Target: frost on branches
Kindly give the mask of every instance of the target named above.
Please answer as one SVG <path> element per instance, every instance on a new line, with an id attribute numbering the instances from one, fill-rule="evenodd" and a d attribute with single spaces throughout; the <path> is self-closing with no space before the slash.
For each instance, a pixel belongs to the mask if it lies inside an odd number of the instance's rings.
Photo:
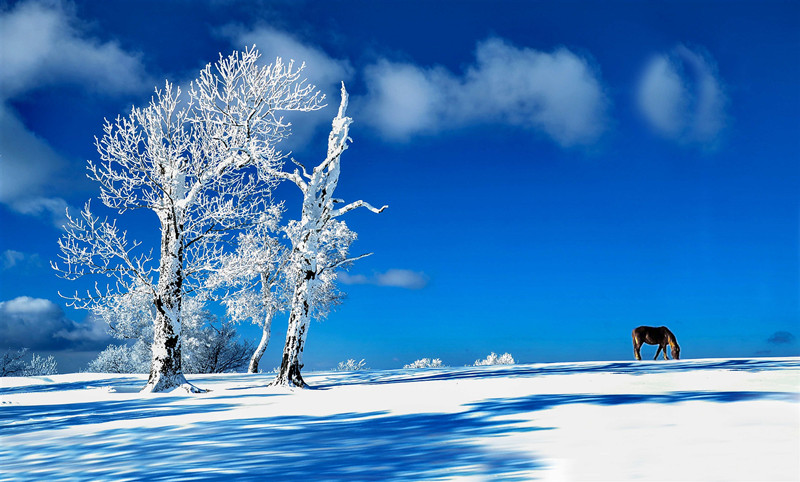
<path id="1" fill-rule="evenodd" d="M 94 216 L 88 203 L 79 217 L 69 217 L 66 233 L 59 242 L 63 264 L 53 266 L 66 279 L 76 279 L 86 275 L 103 275 L 111 278 L 113 286 L 72 298 L 73 306 L 91 309 L 111 298 L 142 288 L 155 308 L 150 376 L 143 390 L 155 392 L 181 387 L 193 392 L 199 390 L 187 382 L 182 371 L 182 302 L 185 294 L 196 286 L 232 231 L 255 223 L 265 207 L 273 173 L 280 168 L 284 155 L 276 145 L 289 135 L 290 124 L 281 117 L 281 111 L 312 111 L 321 107 L 322 95 L 300 77 L 302 70 L 280 60 L 260 68 L 255 48 L 235 53 L 202 70 L 185 96 L 168 81 L 145 108 L 132 108 L 130 114 L 105 123 L 103 136 L 95 141 L 101 161 L 88 163 L 89 177 L 99 183 L 103 205 L 120 213 L 144 209 L 156 213 L 161 240 L 156 252 L 140 251 L 141 243 L 127 240 L 127 234 L 112 221 Z"/>
<path id="2" fill-rule="evenodd" d="M 475 360 L 474 366 L 504 365 L 512 365 L 516 363 L 511 354 L 509 353 L 505 353 L 499 356 L 493 352 L 488 355 L 486 359 L 482 360 Z"/>
<path id="3" fill-rule="evenodd" d="M 253 349 L 252 343 L 238 339 L 234 325 L 229 322 L 221 322 L 209 312 L 197 297 L 188 297 L 182 303 L 181 363 L 184 373 L 220 373 L 238 370 L 245 366 Z M 89 372 L 110 373 L 148 373 L 152 358 L 153 332 L 153 320 L 156 315 L 152 302 L 137 291 L 119 297 L 109 306 L 100 306 L 95 309 L 95 314 L 108 323 L 112 336 L 129 342 L 121 345 L 110 345 L 88 364 Z"/>
<path id="4" fill-rule="evenodd" d="M 224 254 L 216 261 L 217 267 L 209 277 L 206 286 L 211 292 L 222 290 L 221 301 L 225 305 L 228 315 L 233 321 L 240 322 L 248 320 L 262 328 L 262 335 L 258 345 L 249 357 L 248 373 L 259 373 L 258 365 L 269 343 L 272 321 L 275 315 L 287 309 L 289 296 L 286 272 L 289 256 L 289 251 L 273 233 L 277 232 L 281 213 L 281 206 L 272 205 L 253 228 L 237 236 L 236 251 Z"/>
<path id="5" fill-rule="evenodd" d="M 281 205 L 272 205 L 258 224 L 238 237 L 235 251 L 222 255 L 218 261 L 218 266 L 208 278 L 207 287 L 213 292 L 223 290 L 219 297 L 226 307 L 228 317 L 237 322 L 249 321 L 261 327 L 262 333 L 259 343 L 249 358 L 248 373 L 259 373 L 259 364 L 270 340 L 272 321 L 275 315 L 289 310 L 293 285 L 292 266 L 290 262 L 291 249 L 283 244 L 276 234 L 282 230 L 290 240 L 295 232 L 293 222 L 287 227 L 280 227 Z M 325 264 L 331 259 L 344 259 L 349 245 L 356 236 L 341 224 L 334 224 L 322 234 L 319 263 Z M 335 273 L 327 270 L 321 276 L 322 282 L 313 292 L 311 302 L 312 318 L 324 318 L 330 310 L 340 302 L 341 295 L 334 285 Z"/>
<path id="6" fill-rule="evenodd" d="M 54 357 L 50 355 L 46 358 L 40 356 L 34 353 L 31 357 L 31 361 L 27 363 L 24 360 L 28 352 L 28 348 L 24 348 L 14 351 L 8 351 L 1 356 L 0 361 L 0 377 L 13 376 L 46 376 L 58 374 L 57 363 Z"/>
<path id="7" fill-rule="evenodd" d="M 327 279 L 335 278 L 334 269 L 367 255 L 347 259 L 346 251 L 355 235 L 337 218 L 348 212 L 360 207 L 365 207 L 375 213 L 381 213 L 387 206 L 378 209 L 361 200 L 337 208 L 343 201 L 333 197 L 339 180 L 341 154 L 348 148 L 350 118 L 345 116 L 348 100 L 347 92 L 342 84 L 342 98 L 337 116 L 333 119 L 326 158 L 309 173 L 303 165 L 294 161 L 298 168 L 291 173 L 281 172 L 276 175 L 295 183 L 303 194 L 302 215 L 300 220 L 292 222 L 287 228 L 292 244 L 289 273 L 292 285 L 291 310 L 281 364 L 273 385 L 305 387 L 305 383 L 301 375 L 303 352 L 315 301 L 325 289 Z"/>

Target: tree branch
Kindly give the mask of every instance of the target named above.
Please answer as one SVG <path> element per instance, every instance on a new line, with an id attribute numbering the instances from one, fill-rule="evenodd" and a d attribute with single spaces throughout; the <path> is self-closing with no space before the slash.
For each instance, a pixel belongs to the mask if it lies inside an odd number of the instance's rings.
<path id="1" fill-rule="evenodd" d="M 359 256 L 351 258 L 347 258 L 336 263 L 332 265 L 324 267 L 320 270 L 318 274 L 322 274 L 324 272 L 328 270 L 332 270 L 337 268 L 348 263 L 353 262 L 366 257 L 370 256 L 375 253 L 366 253 Z"/>
<path id="2" fill-rule="evenodd" d="M 385 210 L 389 205 L 384 205 L 379 209 L 374 207 L 370 204 L 362 200 L 359 200 L 348 205 L 342 208 L 336 210 L 332 212 L 331 217 L 333 218 L 338 217 L 348 212 L 360 207 L 364 207 L 377 214 Z"/>

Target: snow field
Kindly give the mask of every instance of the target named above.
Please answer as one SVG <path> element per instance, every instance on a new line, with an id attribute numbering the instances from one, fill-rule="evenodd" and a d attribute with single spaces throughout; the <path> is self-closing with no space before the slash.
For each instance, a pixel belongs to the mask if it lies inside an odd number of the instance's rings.
<path id="1" fill-rule="evenodd" d="M 190 382 L 211 392 L 191 395 L 178 391 L 159 394 L 137 393 L 146 377 L 87 374 L 3 379 L 0 389 L 0 480 L 211 480 L 216 479 L 391 480 L 721 480 L 799 480 L 800 465 L 800 358 L 777 359 L 697 360 L 674 362 L 595 362 L 409 370 L 309 373 L 305 378 L 316 389 L 298 390 L 265 387 L 273 375 L 190 375 Z"/>

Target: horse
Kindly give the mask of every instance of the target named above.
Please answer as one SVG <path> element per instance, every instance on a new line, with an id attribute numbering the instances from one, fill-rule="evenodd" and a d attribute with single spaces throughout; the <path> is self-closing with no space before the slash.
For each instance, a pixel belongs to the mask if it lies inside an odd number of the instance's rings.
<path id="1" fill-rule="evenodd" d="M 666 345 L 669 344 L 672 354 L 673 359 L 679 360 L 680 356 L 680 349 L 675 336 L 666 326 L 657 327 L 643 326 L 639 326 L 632 331 L 633 342 L 635 358 L 641 360 L 640 349 L 643 343 L 651 345 L 658 345 L 659 347 L 654 358 L 655 361 L 663 349 L 663 356 L 665 360 L 668 360 Z"/>

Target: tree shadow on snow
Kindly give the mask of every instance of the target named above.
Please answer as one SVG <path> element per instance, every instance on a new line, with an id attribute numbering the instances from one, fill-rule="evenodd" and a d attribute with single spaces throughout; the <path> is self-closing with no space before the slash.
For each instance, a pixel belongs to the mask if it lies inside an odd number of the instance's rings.
<path id="1" fill-rule="evenodd" d="M 797 394 L 788 392 L 732 392 L 678 392 L 662 394 L 548 394 L 506 399 L 491 399 L 467 405 L 459 413 L 393 414 L 387 412 L 345 413 L 329 416 L 269 416 L 198 422 L 182 425 L 80 431 L 69 438 L 33 440 L 0 446 L 0 461 L 6 475 L 20 479 L 45 480 L 67 476 L 74 479 L 105 480 L 220 480 L 420 480 L 474 477 L 481 479 L 529 480 L 544 466 L 532 453 L 514 449 L 504 449 L 493 441 L 505 435 L 554 429 L 535 425 L 535 412 L 569 404 L 619 405 L 648 403 L 671 404 L 695 401 L 726 403 L 767 399 L 797 401 Z M 106 403 L 75 407 L 72 420 L 65 420 L 62 425 L 72 427 L 92 421 L 88 417 L 97 416 L 102 421 L 224 411 L 234 407 L 218 403 L 181 405 L 172 403 L 172 398 Z M 62 427 L 58 422 L 43 421 L 38 425 L 27 424 L 26 431 Z M 17 411 L 13 418 L 40 417 L 45 414 Z"/>
<path id="2" fill-rule="evenodd" d="M 253 418 L 196 423 L 185 426 L 107 430 L 73 437 L 68 444 L 61 440 L 0 447 L 0 458 L 7 474 L 17 477 L 44 480 L 69 474 L 76 479 L 115 480 L 126 478 L 140 480 L 210 480 L 232 478 L 239 480 L 415 480 L 472 476 L 501 477 L 507 480 L 524 480 L 528 478 L 521 475 L 537 468 L 539 464 L 528 454 L 493 449 L 475 442 L 475 438 L 497 436 L 517 431 L 533 431 L 542 429 L 518 427 L 516 421 L 494 421 L 487 417 L 474 417 L 472 413 L 388 415 L 385 411 L 368 413 L 348 413 L 323 417 L 302 416 Z"/>

